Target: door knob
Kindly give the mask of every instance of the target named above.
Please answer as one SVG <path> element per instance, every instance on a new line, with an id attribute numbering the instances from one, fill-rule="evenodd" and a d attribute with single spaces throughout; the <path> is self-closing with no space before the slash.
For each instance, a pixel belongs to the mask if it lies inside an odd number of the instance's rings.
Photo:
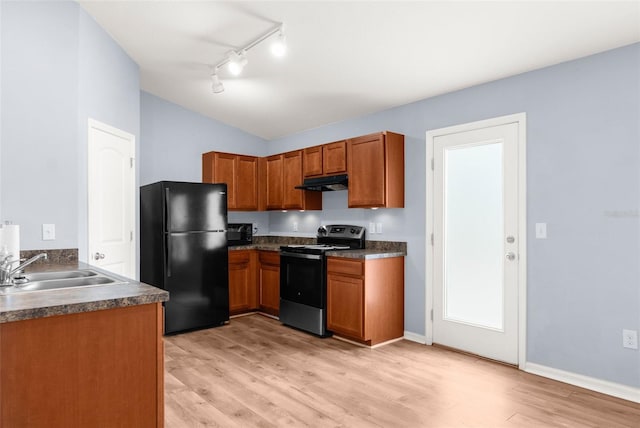
<path id="1" fill-rule="evenodd" d="M 510 261 L 511 261 L 515 260 L 516 256 L 513 252 L 510 252 L 506 254 L 506 259 Z"/>
<path id="2" fill-rule="evenodd" d="M 94 259 L 97 260 L 104 259 L 105 257 L 106 256 L 102 253 L 96 252 L 94 256 Z"/>

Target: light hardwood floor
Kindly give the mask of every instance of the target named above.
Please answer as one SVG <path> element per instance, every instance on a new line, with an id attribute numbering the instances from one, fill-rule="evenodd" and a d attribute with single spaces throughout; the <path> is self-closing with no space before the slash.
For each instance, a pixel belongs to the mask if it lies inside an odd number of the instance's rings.
<path id="1" fill-rule="evenodd" d="M 363 348 L 333 339 L 320 339 L 283 326 L 277 321 L 257 314 L 233 319 L 229 325 L 165 338 L 165 419 L 167 428 L 211 426 L 228 427 L 582 427 L 640 427 L 640 405 L 522 372 L 517 369 L 470 356 L 402 340 L 376 349 Z"/>

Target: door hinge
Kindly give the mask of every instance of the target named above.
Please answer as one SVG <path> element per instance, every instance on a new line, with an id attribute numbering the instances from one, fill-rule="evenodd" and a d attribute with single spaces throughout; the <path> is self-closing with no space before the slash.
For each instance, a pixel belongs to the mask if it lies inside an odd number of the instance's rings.
<path id="1" fill-rule="evenodd" d="M 130 231 L 130 242 L 133 242 L 133 231 Z"/>
<path id="2" fill-rule="evenodd" d="M 434 236 L 433 232 L 430 236 L 431 247 L 432 246 L 434 246 Z"/>
<path id="3" fill-rule="evenodd" d="M 134 166 L 134 158 L 132 157 L 130 157 L 130 168 L 133 168 Z"/>
<path id="4" fill-rule="evenodd" d="M 431 309 L 430 312 L 430 320 L 433 321 L 433 309 Z"/>
<path id="5" fill-rule="evenodd" d="M 432 158 L 431 161 L 431 169 L 433 172 L 434 168 L 434 158 Z"/>

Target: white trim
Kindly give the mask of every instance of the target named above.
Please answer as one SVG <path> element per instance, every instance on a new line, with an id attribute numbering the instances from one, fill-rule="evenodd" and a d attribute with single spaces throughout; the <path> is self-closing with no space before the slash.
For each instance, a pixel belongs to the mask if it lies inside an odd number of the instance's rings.
<path id="1" fill-rule="evenodd" d="M 616 397 L 638 403 L 640 403 L 640 388 L 637 388 L 621 384 L 603 380 L 550 367 L 530 362 L 526 362 L 524 366 L 524 371 L 533 374 L 541 376 L 569 384 Z"/>
<path id="2" fill-rule="evenodd" d="M 426 248 L 425 264 L 426 268 L 425 281 L 425 343 L 430 346 L 433 342 L 433 323 L 430 317 L 433 309 L 433 248 L 430 237 L 433 232 L 433 216 L 434 172 L 431 168 L 431 161 L 434 156 L 434 139 L 439 136 L 513 123 L 518 123 L 518 218 L 519 226 L 518 247 L 519 257 L 518 294 L 518 365 L 521 370 L 526 365 L 527 287 L 527 261 L 526 246 L 527 226 L 526 203 L 527 197 L 526 174 L 526 112 L 515 114 L 427 131 L 426 136 L 426 158 L 425 163 L 427 171 L 426 176 L 426 234 L 425 238 Z"/>
<path id="3" fill-rule="evenodd" d="M 410 341 L 422 344 L 426 344 L 426 336 L 407 331 L 404 331 L 404 339 Z"/>

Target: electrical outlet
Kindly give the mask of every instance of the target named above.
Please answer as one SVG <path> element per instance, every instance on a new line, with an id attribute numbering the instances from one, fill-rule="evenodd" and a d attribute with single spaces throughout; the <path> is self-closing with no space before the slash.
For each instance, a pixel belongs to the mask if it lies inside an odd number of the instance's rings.
<path id="1" fill-rule="evenodd" d="M 629 330 L 623 329 L 623 347 L 625 348 L 634 349 L 638 349 L 638 332 L 635 330 Z"/>
<path id="2" fill-rule="evenodd" d="M 369 234 L 375 234 L 376 232 L 376 227 L 375 223 L 371 222 L 369 224 L 369 231 L 368 229 Z"/>
<path id="3" fill-rule="evenodd" d="M 298 222 L 293 222 L 293 231 L 296 232 L 298 231 Z"/>
<path id="4" fill-rule="evenodd" d="M 378 222 L 376 226 L 376 232 L 379 234 L 383 233 L 382 227 L 382 223 L 380 222 Z"/>

